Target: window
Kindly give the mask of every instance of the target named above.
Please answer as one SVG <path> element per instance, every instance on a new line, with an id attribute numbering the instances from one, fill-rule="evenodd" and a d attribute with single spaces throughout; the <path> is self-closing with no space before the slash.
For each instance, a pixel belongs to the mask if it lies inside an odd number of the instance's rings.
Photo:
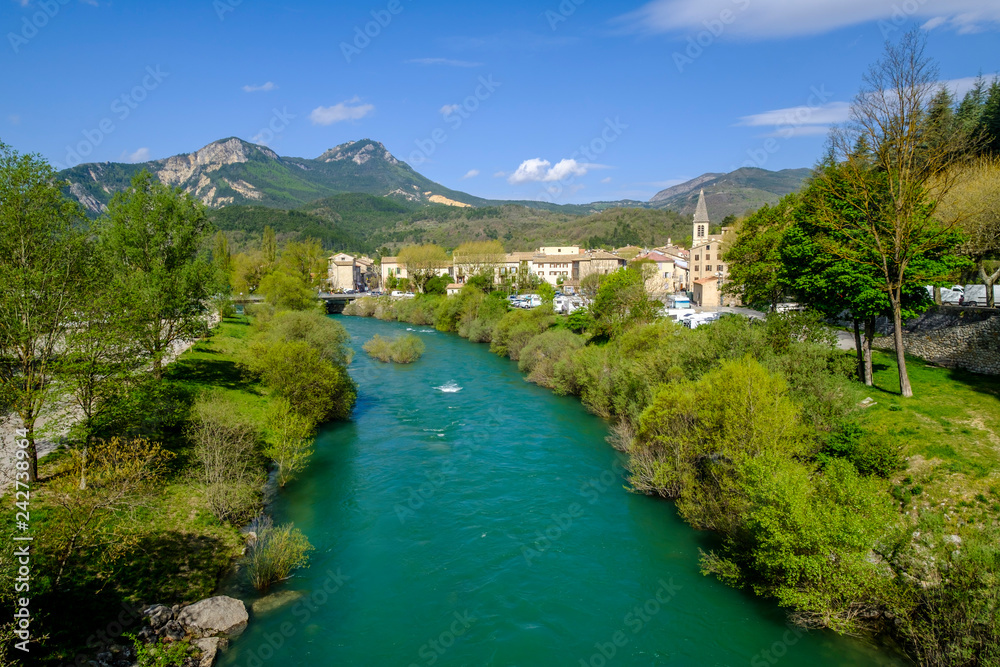
<path id="1" fill-rule="evenodd" d="M 694 259 L 696 260 L 694 261 L 699 261 L 700 259 L 700 255 L 695 255 Z"/>
<path id="2" fill-rule="evenodd" d="M 719 264 L 719 269 L 718 269 L 721 273 L 722 269 L 722 264 Z"/>
<path id="3" fill-rule="evenodd" d="M 697 234 L 698 238 L 704 237 L 705 235 L 705 229 L 704 225 L 698 225 L 697 230 Z"/>
<path id="4" fill-rule="evenodd" d="M 708 261 L 711 259 L 711 255 L 710 254 L 706 254 L 705 260 Z"/>

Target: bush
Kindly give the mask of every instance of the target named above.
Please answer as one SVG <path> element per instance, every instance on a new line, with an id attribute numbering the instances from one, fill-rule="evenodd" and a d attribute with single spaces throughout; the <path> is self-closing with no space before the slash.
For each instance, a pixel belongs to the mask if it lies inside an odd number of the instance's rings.
<path id="1" fill-rule="evenodd" d="M 184 641 L 167 643 L 154 639 L 153 643 L 147 644 L 133 634 L 125 634 L 126 637 L 132 640 L 135 652 L 135 667 L 184 667 L 190 657 L 194 655 L 195 651 L 191 644 Z"/>
<path id="2" fill-rule="evenodd" d="M 349 417 L 356 398 L 356 386 L 343 366 L 335 364 L 324 358 L 318 350 L 304 341 L 271 340 L 264 338 L 253 340 L 239 363 L 245 371 L 259 378 L 279 395 L 287 399 L 299 414 L 317 424 L 333 419 L 345 419 Z"/>
<path id="3" fill-rule="evenodd" d="M 363 345 L 363 350 L 372 357 L 383 362 L 392 362 L 406 364 L 415 362 L 425 352 L 425 345 L 417 335 L 409 334 L 393 339 L 386 339 L 379 335 L 375 336 Z"/>
<path id="4" fill-rule="evenodd" d="M 296 412 L 290 402 L 279 397 L 273 399 L 269 410 L 267 423 L 268 429 L 267 443 L 263 453 L 276 464 L 279 484 L 283 487 L 289 479 L 304 468 L 313 451 L 312 443 L 315 424 Z"/>
<path id="5" fill-rule="evenodd" d="M 531 310 L 518 310 L 507 313 L 497 324 L 493 332 L 490 350 L 500 356 L 507 356 L 511 359 L 517 361 L 521 350 L 533 337 L 545 331 L 555 323 L 555 319 L 551 305 L 544 305 Z"/>
<path id="6" fill-rule="evenodd" d="M 528 381 L 553 389 L 557 381 L 555 369 L 558 362 L 583 346 L 583 338 L 565 329 L 552 329 L 530 339 L 521 351 L 519 361 L 519 370 L 528 375 Z"/>
<path id="7" fill-rule="evenodd" d="M 307 538 L 290 524 L 274 526 L 269 517 L 262 517 L 249 526 L 253 535 L 249 541 L 243 563 L 249 582 L 259 591 L 265 591 L 274 583 L 287 578 L 293 569 L 306 566 L 308 562 L 308 552 L 313 549 Z"/>
<path id="8" fill-rule="evenodd" d="M 350 338 L 342 325 L 316 310 L 309 311 L 284 311 L 276 313 L 268 322 L 255 321 L 254 325 L 257 332 L 256 341 L 265 343 L 276 341 L 301 341 L 313 347 L 323 359 L 344 367 L 351 362 L 351 352 L 349 345 Z"/>
<path id="9" fill-rule="evenodd" d="M 263 467 L 258 448 L 260 436 L 258 426 L 243 415 L 238 405 L 220 393 L 207 393 L 199 397 L 192 408 L 187 434 L 194 447 L 194 456 L 199 464 L 199 474 L 206 488 L 207 503 L 211 512 L 220 520 L 241 524 L 257 513 L 261 501 L 259 488 L 263 480 Z"/>
<path id="10" fill-rule="evenodd" d="M 868 431 L 856 423 L 845 423 L 828 437 L 823 449 L 817 455 L 817 460 L 824 466 L 834 459 L 843 459 L 851 463 L 861 475 L 874 476 L 887 478 L 902 467 L 901 447 L 895 438 L 888 433 L 885 428 L 878 431 Z"/>

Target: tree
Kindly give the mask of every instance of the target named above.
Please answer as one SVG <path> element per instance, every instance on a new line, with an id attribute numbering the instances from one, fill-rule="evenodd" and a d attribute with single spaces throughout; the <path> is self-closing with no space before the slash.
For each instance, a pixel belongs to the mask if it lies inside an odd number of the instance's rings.
<path id="1" fill-rule="evenodd" d="M 788 288 L 784 279 L 783 264 L 780 249 L 784 234 L 792 222 L 792 216 L 797 204 L 796 195 L 792 194 L 785 197 L 773 207 L 766 205 L 744 220 L 737 230 L 735 240 L 724 253 L 724 259 L 729 265 L 728 279 L 723 288 L 724 293 L 738 296 L 742 303 L 752 307 L 765 308 L 773 312 Z"/>
<path id="2" fill-rule="evenodd" d="M 1000 278 L 1000 263 L 992 270 L 987 269 L 988 261 L 1000 259 L 1000 156 L 981 158 L 963 171 L 955 186 L 942 201 L 937 216 L 951 224 L 956 224 L 967 235 L 959 251 L 974 262 L 980 279 L 985 284 L 988 307 L 995 307 L 993 287 Z"/>
<path id="3" fill-rule="evenodd" d="M 231 269 L 229 281 L 233 295 L 251 295 L 257 291 L 261 282 L 270 270 L 263 253 L 259 251 L 252 251 L 245 253 L 239 253 L 233 256 L 230 263 Z"/>
<path id="4" fill-rule="evenodd" d="M 317 294 L 301 276 L 288 273 L 283 270 L 279 269 L 263 277 L 257 292 L 266 298 L 267 304 L 278 310 L 295 310 L 302 311 L 314 308 L 317 303 Z"/>
<path id="5" fill-rule="evenodd" d="M 137 322 L 136 337 L 152 362 L 154 377 L 161 380 L 163 360 L 175 342 L 200 335 L 206 326 L 203 303 L 212 287 L 213 270 L 208 260 L 201 252 L 202 244 L 211 229 L 203 206 L 187 194 L 156 181 L 150 173 L 144 170 L 133 178 L 131 187 L 113 197 L 106 215 L 98 222 L 99 250 L 118 271 L 112 279 L 128 300 Z"/>
<path id="6" fill-rule="evenodd" d="M 264 260 L 269 267 L 273 267 L 277 257 L 277 244 L 274 230 L 269 226 L 265 226 L 262 235 L 261 250 Z"/>
<path id="7" fill-rule="evenodd" d="M 90 252 L 84 256 L 84 279 L 79 286 L 80 302 L 73 315 L 74 326 L 66 332 L 56 372 L 60 381 L 82 412 L 83 418 L 80 425 L 85 445 L 92 444 L 96 424 L 104 414 L 127 389 L 131 376 L 141 363 L 142 351 L 133 336 L 135 324 L 127 295 L 120 292 L 106 278 L 115 271 L 101 254 Z"/>
<path id="8" fill-rule="evenodd" d="M 441 269 L 447 266 L 449 262 L 448 254 L 439 246 L 432 244 L 426 244 L 417 246 L 409 246 L 402 249 L 397 256 L 399 264 L 405 266 L 409 277 L 418 291 L 422 291 L 428 280 L 437 275 Z"/>
<path id="9" fill-rule="evenodd" d="M 500 268 L 506 263 L 506 255 L 502 242 L 495 240 L 489 241 L 474 241 L 461 244 L 453 253 L 456 276 L 465 276 L 468 282 L 478 277 L 477 285 L 485 293 L 492 291 L 495 280 Z"/>
<path id="10" fill-rule="evenodd" d="M 76 227 L 84 219 L 80 207 L 63 196 L 54 170 L 39 157 L 20 154 L 0 143 L 0 300 L 0 401 L 15 411 L 27 432 L 28 480 L 37 480 L 36 422 L 51 393 L 53 373 L 58 348 L 72 320 L 82 273 L 83 237 Z"/>
<path id="11" fill-rule="evenodd" d="M 851 105 L 851 120 L 847 127 L 832 133 L 832 145 L 836 155 L 843 160 L 843 184 L 852 192 L 843 202 L 856 208 L 858 215 L 843 217 L 839 209 L 820 208 L 826 222 L 852 237 L 850 259 L 868 262 L 879 270 L 891 306 L 901 393 L 905 398 L 913 395 L 906 369 L 902 330 L 903 288 L 907 275 L 914 274 L 918 256 L 946 252 L 955 238 L 950 227 L 938 224 L 934 217 L 936 205 L 954 183 L 956 164 L 964 158 L 970 147 L 968 137 L 957 131 L 939 137 L 932 145 L 925 142 L 927 112 L 925 106 L 938 82 L 937 70 L 924 54 L 925 39 L 919 30 L 911 30 L 896 44 L 886 43 L 884 56 L 865 74 L 863 86 Z M 928 282 L 937 282 L 943 276 L 928 276 Z M 858 150 L 859 144 L 869 150 Z"/>
<path id="12" fill-rule="evenodd" d="M 272 403 L 268 413 L 267 424 L 269 435 L 264 452 L 267 457 L 274 461 L 278 469 L 278 482 L 283 487 L 294 475 L 303 470 L 313 452 L 312 443 L 315 424 L 297 412 L 288 401 L 282 398 L 277 398 Z"/>
<path id="13" fill-rule="evenodd" d="M 555 288 L 547 282 L 543 282 L 538 286 L 538 291 L 543 303 L 553 303 L 555 296 Z"/>
<path id="14" fill-rule="evenodd" d="M 649 298 L 645 288 L 645 281 L 640 271 L 633 268 L 625 268 L 603 276 L 595 299 L 591 307 L 595 320 L 595 331 L 597 335 L 612 338 L 619 335 L 632 325 L 650 322 L 656 318 L 661 304 Z"/>
<path id="15" fill-rule="evenodd" d="M 327 276 L 328 268 L 327 259 L 319 241 L 315 239 L 309 239 L 301 242 L 289 242 L 282 251 L 276 266 L 276 270 L 298 278 L 308 287 L 317 288 Z"/>

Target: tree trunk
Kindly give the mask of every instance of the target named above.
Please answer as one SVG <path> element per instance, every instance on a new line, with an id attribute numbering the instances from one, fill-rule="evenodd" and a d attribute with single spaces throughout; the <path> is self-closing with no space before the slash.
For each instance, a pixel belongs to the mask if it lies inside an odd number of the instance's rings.
<path id="1" fill-rule="evenodd" d="M 996 307 L 993 290 L 993 286 L 1000 277 L 1000 269 L 989 275 L 986 273 L 984 265 L 980 263 L 979 272 L 986 291 L 986 301 L 987 307 L 992 308 Z"/>
<path id="2" fill-rule="evenodd" d="M 860 381 L 865 382 L 866 380 L 865 369 L 865 361 L 863 353 L 863 347 L 860 330 L 860 321 L 856 318 L 852 318 L 853 322 L 854 333 L 856 348 L 856 352 L 858 367 L 858 376 Z"/>
<path id="3" fill-rule="evenodd" d="M 940 286 L 935 285 L 933 288 L 933 299 L 934 303 L 938 305 L 942 305 L 941 289 Z"/>
<path id="4" fill-rule="evenodd" d="M 29 466 L 28 471 L 29 482 L 35 483 L 38 479 L 38 469 L 37 450 L 35 442 L 33 429 L 27 429 L 27 435 L 28 445 L 27 449 L 28 457 L 27 461 Z"/>
<path id="5" fill-rule="evenodd" d="M 893 333 L 899 377 L 901 397 L 912 397 L 913 393 L 907 373 L 903 340 L 900 296 L 898 292 L 890 295 L 893 311 L 893 323 L 894 329 Z"/>
<path id="6" fill-rule="evenodd" d="M 870 317 L 865 320 L 865 330 L 863 348 L 863 352 L 865 368 L 865 384 L 868 386 L 873 386 L 872 351 L 871 346 L 874 338 L 875 330 L 875 317 Z"/>

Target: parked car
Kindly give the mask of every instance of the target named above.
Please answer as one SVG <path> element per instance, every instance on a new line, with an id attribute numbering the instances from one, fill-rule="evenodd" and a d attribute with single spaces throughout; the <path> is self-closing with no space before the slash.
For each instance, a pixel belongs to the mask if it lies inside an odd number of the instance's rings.
<path id="1" fill-rule="evenodd" d="M 964 306 L 980 306 L 984 307 L 988 305 L 987 294 L 985 285 L 967 285 L 964 287 L 963 296 L 959 303 Z M 993 286 L 994 304 L 1000 304 L 1000 286 Z"/>

